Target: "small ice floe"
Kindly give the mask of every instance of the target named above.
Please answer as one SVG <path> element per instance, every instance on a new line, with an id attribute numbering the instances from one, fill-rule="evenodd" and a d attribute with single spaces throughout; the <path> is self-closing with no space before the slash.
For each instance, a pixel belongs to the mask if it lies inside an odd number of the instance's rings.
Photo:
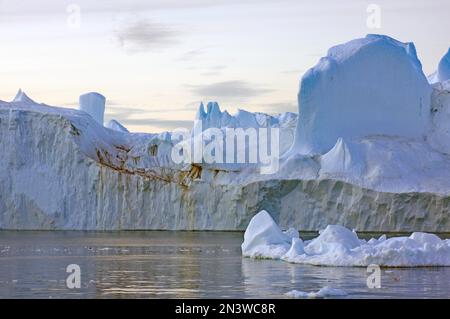
<path id="1" fill-rule="evenodd" d="M 334 288 L 327 286 L 325 286 L 318 291 L 316 292 L 307 292 L 295 290 L 290 291 L 284 295 L 288 296 L 286 297 L 297 298 L 316 298 L 337 297 L 341 297 L 349 295 L 343 290 Z"/>
<path id="2" fill-rule="evenodd" d="M 0 245 L 0 254 L 8 253 L 10 250 L 10 246 L 5 246 L 1 247 Z"/>
<path id="3" fill-rule="evenodd" d="M 243 256 L 257 258 L 279 259 L 293 263 L 327 266 L 356 266 L 363 267 L 373 264 L 388 267 L 450 266 L 450 240 L 443 240 L 434 234 L 418 232 L 405 236 L 388 238 L 384 235 L 377 239 L 373 238 L 367 241 L 358 238 L 356 232 L 339 225 L 329 225 L 323 230 L 319 232 L 319 236 L 309 241 L 304 241 L 291 231 L 283 233 L 267 211 L 262 211 L 253 217 L 248 226 L 244 235 L 244 241 L 241 247 Z"/>

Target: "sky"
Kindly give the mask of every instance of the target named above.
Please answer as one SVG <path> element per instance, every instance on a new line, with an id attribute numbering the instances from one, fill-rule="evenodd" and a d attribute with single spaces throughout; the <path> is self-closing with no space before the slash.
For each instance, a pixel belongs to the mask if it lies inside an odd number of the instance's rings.
<path id="1" fill-rule="evenodd" d="M 450 1 L 446 0 L 217 0 L 70 0 L 0 0 L 0 100 L 10 101 L 20 87 L 35 101 L 52 105 L 77 108 L 79 95 L 91 91 L 99 92 L 107 98 L 105 120 L 116 119 L 132 131 L 145 132 L 157 132 L 191 126 L 200 101 L 216 101 L 231 113 L 240 108 L 273 114 L 289 111 L 298 112 L 297 95 L 300 80 L 305 71 L 316 64 L 320 57 L 325 55 L 329 47 L 372 33 L 386 34 L 404 42 L 414 42 L 426 75 L 434 72 L 440 59 L 450 47 Z"/>

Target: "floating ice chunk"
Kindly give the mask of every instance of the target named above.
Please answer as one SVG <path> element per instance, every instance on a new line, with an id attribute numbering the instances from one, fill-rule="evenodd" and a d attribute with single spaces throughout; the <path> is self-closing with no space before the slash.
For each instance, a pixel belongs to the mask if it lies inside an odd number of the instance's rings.
<path id="1" fill-rule="evenodd" d="M 241 247 L 244 256 L 252 257 L 275 258 L 277 259 L 284 255 L 289 249 L 292 238 L 283 233 L 267 211 L 263 210 L 254 216 L 251 220 L 244 234 L 244 241 Z"/>
<path id="2" fill-rule="evenodd" d="M 127 128 L 125 127 L 120 123 L 117 120 L 111 119 L 105 126 L 108 128 L 112 129 L 116 131 L 123 132 L 129 132 Z"/>
<path id="3" fill-rule="evenodd" d="M 376 35 L 369 35 L 329 49 L 326 57 L 322 58 L 315 67 L 306 72 L 302 79 L 298 96 L 299 116 L 294 145 L 290 153 L 311 154 L 323 154 L 333 147 L 340 136 L 346 140 L 377 134 L 391 135 L 417 138 L 423 135 L 429 114 L 431 89 L 417 57 L 414 45 L 410 43 L 402 43 L 386 36 Z"/>
<path id="4" fill-rule="evenodd" d="M 290 291 L 284 295 L 293 298 L 323 298 L 336 296 L 334 297 L 341 297 L 349 295 L 343 290 L 334 288 L 327 286 L 326 286 L 322 288 L 317 292 L 307 292 L 295 290 Z"/>
<path id="5" fill-rule="evenodd" d="M 417 232 L 408 237 L 394 237 L 387 239 L 385 235 L 378 238 L 367 241 L 359 239 L 356 233 L 344 227 L 336 225 L 329 225 L 313 240 L 305 242 L 298 238 L 293 238 L 290 248 L 286 249 L 286 241 L 280 235 L 284 235 L 274 223 L 269 214 L 264 211 L 264 215 L 260 215 L 248 233 L 244 241 L 251 248 L 246 252 L 243 245 L 244 256 L 279 259 L 294 263 L 328 266 L 366 266 L 373 264 L 389 267 L 445 266 L 450 266 L 450 240 L 442 240 L 434 234 L 422 233 Z M 256 240 L 250 244 L 250 239 L 260 239 Z M 284 250 L 285 254 L 279 255 Z"/>
<path id="6" fill-rule="evenodd" d="M 105 102 L 106 100 L 104 96 L 98 93 L 94 92 L 90 92 L 82 95 L 79 98 L 79 109 L 86 112 L 95 120 L 103 126 L 104 120 Z"/>

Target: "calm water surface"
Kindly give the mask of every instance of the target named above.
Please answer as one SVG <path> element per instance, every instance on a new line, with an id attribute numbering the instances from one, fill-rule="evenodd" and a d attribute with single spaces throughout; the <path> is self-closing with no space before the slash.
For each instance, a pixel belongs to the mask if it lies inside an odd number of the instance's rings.
<path id="1" fill-rule="evenodd" d="M 382 269 L 382 289 L 368 289 L 366 285 L 367 274 L 365 268 L 354 268 L 320 267 L 290 264 L 280 261 L 247 259 L 241 257 L 240 245 L 244 234 L 237 232 L 172 232 L 168 231 L 98 232 L 61 232 L 0 231 L 0 298 L 215 298 L 285 298 L 284 294 L 290 290 L 315 291 L 326 285 L 345 290 L 349 295 L 345 298 L 450 298 L 450 267 L 402 269 Z M 70 290 L 66 286 L 66 267 L 70 264 L 78 264 L 81 269 L 81 289 Z"/>

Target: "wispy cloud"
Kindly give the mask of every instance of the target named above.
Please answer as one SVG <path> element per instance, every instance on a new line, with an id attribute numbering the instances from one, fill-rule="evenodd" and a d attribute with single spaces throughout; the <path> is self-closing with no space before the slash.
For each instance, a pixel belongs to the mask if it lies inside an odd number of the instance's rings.
<path id="1" fill-rule="evenodd" d="M 216 76 L 221 75 L 223 70 L 226 69 L 226 66 L 222 65 L 217 65 L 212 67 L 206 68 L 204 72 L 200 73 L 200 75 L 205 76 Z"/>
<path id="2" fill-rule="evenodd" d="M 172 120 L 153 118 L 140 118 L 138 119 L 127 119 L 120 122 L 126 126 L 152 126 L 163 127 L 167 130 L 173 130 L 181 128 L 191 129 L 193 125 L 193 121 L 189 120 Z"/>
<path id="3" fill-rule="evenodd" d="M 114 32 L 120 46 L 128 52 L 137 52 L 158 50 L 159 49 L 177 44 L 179 41 L 180 32 L 175 30 L 173 27 L 163 24 L 144 20 L 139 20 L 122 26 Z"/>
<path id="4" fill-rule="evenodd" d="M 207 72 L 203 72 L 199 74 L 202 76 L 217 76 L 221 74 L 221 72 L 219 71 L 209 71 Z"/>
<path id="5" fill-rule="evenodd" d="M 181 55 L 177 60 L 178 61 L 191 61 L 196 59 L 200 57 L 205 54 L 205 49 L 203 48 L 199 49 L 196 49 L 188 51 Z"/>
<path id="6" fill-rule="evenodd" d="M 133 107 L 124 106 L 114 102 L 115 101 L 108 101 L 105 116 L 106 120 L 115 119 L 126 126 L 154 126 L 163 127 L 168 130 L 172 130 L 178 128 L 186 128 L 191 129 L 193 122 L 192 120 L 179 120 L 163 119 L 156 117 L 149 116 L 148 114 L 189 111 L 193 111 L 196 109 L 196 105 L 192 104 L 186 105 L 186 107 L 174 108 L 155 108 Z"/>
<path id="7" fill-rule="evenodd" d="M 297 103 L 286 101 L 284 102 L 280 102 L 263 104 L 258 106 L 259 110 L 266 113 L 274 114 L 286 112 L 298 112 L 298 108 Z"/>
<path id="8" fill-rule="evenodd" d="M 193 66 L 192 65 L 184 68 L 184 69 L 192 71 L 196 70 L 198 75 L 205 76 L 209 76 L 207 77 L 221 75 L 223 71 L 228 67 L 224 65 L 220 65 L 208 66 L 202 67 L 197 65 Z"/>
<path id="9" fill-rule="evenodd" d="M 243 100 L 248 98 L 257 96 L 273 92 L 273 90 L 257 86 L 245 81 L 240 81 L 236 80 L 234 81 L 226 81 L 203 85 L 187 85 L 191 92 L 202 99 L 226 99 L 224 100 L 238 99 Z"/>
<path id="10" fill-rule="evenodd" d="M 281 0 L 246 0 L 246 2 L 239 0 L 155 0 L 148 1 L 136 0 L 100 0 L 96 1 L 88 0 L 79 0 L 75 1 L 67 0 L 62 0 L 58 1 L 52 0 L 42 0 L 38 1 L 32 0 L 22 0 L 18 1 L 8 0 L 2 0 L 0 3 L 0 15 L 19 15 L 24 16 L 28 15 L 33 16 L 39 15 L 44 16 L 51 14 L 60 14 L 65 12 L 66 6 L 74 2 L 80 6 L 84 12 L 91 13 L 119 12 L 136 12 L 141 13 L 156 10 L 169 10 L 212 7 L 235 5 L 244 5 L 250 3 L 267 3 L 278 2 Z M 291 1 L 299 1 L 297 0 L 290 0 Z M 284 0 L 286 2 L 290 1 Z"/>
<path id="11" fill-rule="evenodd" d="M 287 74 L 292 75 L 290 74 L 303 75 L 301 74 L 305 73 L 306 69 L 290 69 L 288 70 L 284 70 L 280 72 L 283 74 Z"/>

